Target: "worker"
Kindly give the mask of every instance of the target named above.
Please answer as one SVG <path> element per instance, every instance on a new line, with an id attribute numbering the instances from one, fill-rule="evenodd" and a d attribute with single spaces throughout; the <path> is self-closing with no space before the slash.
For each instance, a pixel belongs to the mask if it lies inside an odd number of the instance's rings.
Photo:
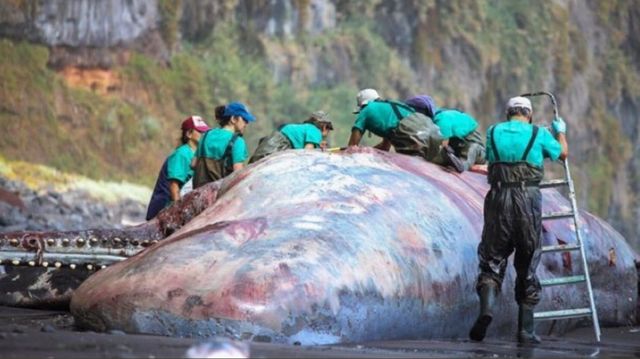
<path id="1" fill-rule="evenodd" d="M 216 181 L 244 167 L 244 162 L 249 156 L 243 134 L 248 124 L 255 122 L 255 117 L 249 111 L 245 105 L 239 102 L 232 102 L 225 106 L 217 106 L 216 111 L 216 119 L 219 123 L 219 127 L 206 132 L 199 144 L 193 163 L 194 172 L 193 187 L 197 188 L 207 183 Z"/>
<path id="2" fill-rule="evenodd" d="M 534 307 L 539 301 L 540 283 L 536 274 L 536 269 L 540 259 L 541 241 L 541 195 L 539 184 L 544 175 L 543 159 L 548 158 L 552 160 L 566 159 L 568 155 L 568 144 L 565 136 L 567 124 L 557 116 L 552 122 L 552 134 L 545 128 L 532 125 L 532 107 L 529 99 L 522 97 L 514 97 L 509 100 L 506 107 L 507 121 L 491 126 L 487 133 L 487 157 L 489 164 L 488 181 L 491 187 L 485 198 L 484 207 L 484 226 L 480 243 L 478 247 L 479 273 L 476 284 L 476 289 L 480 299 L 480 313 L 471 330 L 469 335 L 472 340 L 481 341 L 485 337 L 486 331 L 494 316 L 493 307 L 496 295 L 500 292 L 507 265 L 507 259 L 515 249 L 514 264 L 516 272 L 515 298 L 519 306 L 517 339 L 520 343 L 531 344 L 541 343 L 534 330 Z"/>
<path id="3" fill-rule="evenodd" d="M 321 147 L 323 142 L 333 128 L 333 126 L 326 112 L 322 111 L 316 111 L 306 120 L 300 124 L 285 124 L 268 136 L 261 139 L 257 148 L 250 160 L 249 163 L 255 162 L 274 153 L 290 149 L 312 149 Z"/>
<path id="4" fill-rule="evenodd" d="M 429 95 L 419 95 L 406 100 L 405 102 L 416 110 L 433 119 L 433 121 L 439 128 L 443 138 L 442 147 L 451 147 L 455 156 L 462 160 L 463 167 L 455 168 L 459 173 L 470 169 L 476 164 L 480 165 L 485 163 L 485 148 L 482 136 L 478 130 L 478 123 L 473 117 L 466 113 L 456 109 L 440 108 L 436 107 L 434 100 Z"/>
<path id="5" fill-rule="evenodd" d="M 146 220 L 150 220 L 156 216 L 160 211 L 172 203 L 180 199 L 180 189 L 193 177 L 193 171 L 190 166 L 200 139 L 202 134 L 210 129 L 200 116 L 190 116 L 182 122 L 180 144 L 164 162 L 160 170 L 147 211 Z"/>
<path id="6" fill-rule="evenodd" d="M 457 169 L 463 167 L 462 161 L 456 157 L 451 149 L 441 145 L 443 140 L 438 127 L 433 123 L 432 119 L 416 111 L 412 107 L 400 102 L 387 100 L 383 100 L 375 89 L 364 89 L 357 94 L 357 107 L 353 114 L 358 114 L 352 130 L 348 145 L 352 146 L 359 145 L 363 135 L 366 130 L 384 139 L 375 148 L 386 151 L 393 145 L 396 152 L 411 155 L 420 156 L 428 161 L 443 165 L 450 165 Z"/>

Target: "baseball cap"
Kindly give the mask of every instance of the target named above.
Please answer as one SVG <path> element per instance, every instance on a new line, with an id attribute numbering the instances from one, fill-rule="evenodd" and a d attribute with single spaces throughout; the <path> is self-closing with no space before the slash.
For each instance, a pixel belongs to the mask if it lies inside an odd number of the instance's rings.
<path id="1" fill-rule="evenodd" d="M 360 91 L 357 95 L 357 108 L 355 108 L 353 113 L 355 114 L 359 113 L 362 107 L 366 105 L 370 102 L 380 98 L 380 96 L 376 90 L 375 89 L 367 88 L 369 89 L 364 89 Z"/>
<path id="2" fill-rule="evenodd" d="M 532 107 L 531 102 L 528 98 L 527 98 L 519 96 L 508 99 L 507 106 L 506 105 L 507 110 L 511 108 L 515 108 L 519 107 L 528 109 L 528 110 L 532 111 Z"/>
<path id="3" fill-rule="evenodd" d="M 243 118 L 247 122 L 253 122 L 256 120 L 254 116 L 249 111 L 245 105 L 239 102 L 230 102 L 226 107 L 224 113 L 224 117 L 231 116 L 239 116 Z"/>
<path id="4" fill-rule="evenodd" d="M 309 123 L 313 124 L 317 126 L 318 125 L 326 124 L 329 130 L 333 130 L 333 126 L 331 121 L 328 115 L 325 111 L 316 111 L 312 113 L 310 117 L 305 123 Z"/>
<path id="5" fill-rule="evenodd" d="M 200 116 L 190 116 L 182 122 L 181 129 L 184 130 L 190 130 L 194 129 L 198 131 L 199 132 L 205 132 L 210 129 L 209 128 L 209 127 Z"/>

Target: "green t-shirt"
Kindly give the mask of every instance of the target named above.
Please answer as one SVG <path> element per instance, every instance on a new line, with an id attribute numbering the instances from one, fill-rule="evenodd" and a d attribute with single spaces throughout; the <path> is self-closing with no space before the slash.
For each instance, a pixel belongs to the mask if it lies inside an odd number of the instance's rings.
<path id="1" fill-rule="evenodd" d="M 306 123 L 307 124 L 290 124 L 283 126 L 280 131 L 291 143 L 293 149 L 302 149 L 307 144 L 312 144 L 316 147 L 319 147 L 322 140 L 322 133 L 315 125 Z"/>
<path id="2" fill-rule="evenodd" d="M 469 115 L 463 112 L 453 109 L 449 109 L 443 108 L 436 111 L 433 119 L 435 124 L 438 126 L 444 139 L 448 139 L 454 137 L 462 139 L 472 133 L 478 126 L 477 121 Z"/>
<path id="3" fill-rule="evenodd" d="M 491 140 L 491 135 L 493 131 L 493 138 L 501 162 L 517 162 L 521 161 L 522 157 L 531 138 L 533 129 L 533 125 L 516 120 L 511 120 L 491 126 L 487 132 L 486 150 L 487 160 L 491 163 L 497 162 L 493 152 L 493 144 Z M 551 134 L 545 127 L 539 127 L 538 133 L 531 149 L 526 159 L 527 162 L 538 167 L 542 167 L 544 158 L 549 158 L 554 161 L 558 159 L 561 152 L 561 145 Z"/>
<path id="4" fill-rule="evenodd" d="M 167 159 L 167 180 L 174 180 L 179 182 L 182 187 L 193 175 L 193 171 L 190 166 L 193 157 L 195 152 L 188 144 L 183 144 L 176 149 Z"/>
<path id="5" fill-rule="evenodd" d="M 230 131 L 223 128 L 216 128 L 208 131 L 201 137 L 196 154 L 197 157 L 202 157 L 220 160 L 223 156 L 229 142 L 234 134 Z M 232 161 L 234 164 L 244 162 L 248 157 L 248 151 L 243 137 L 238 136 L 233 145 L 231 153 Z"/>
<path id="6" fill-rule="evenodd" d="M 353 126 L 353 129 L 357 129 L 363 133 L 368 130 L 378 136 L 383 137 L 387 137 L 390 131 L 398 127 L 399 120 L 390 103 L 383 101 L 373 101 L 366 105 L 359 113 Z M 414 112 L 403 105 L 397 105 L 398 109 L 402 117 L 403 118 Z"/>

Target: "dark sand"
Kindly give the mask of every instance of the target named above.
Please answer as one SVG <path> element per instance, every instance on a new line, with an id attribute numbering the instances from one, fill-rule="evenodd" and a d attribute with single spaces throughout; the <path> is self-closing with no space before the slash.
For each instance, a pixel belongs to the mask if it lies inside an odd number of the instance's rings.
<path id="1" fill-rule="evenodd" d="M 483 343 L 476 343 L 465 340 L 403 340 L 341 345 L 303 347 L 264 343 L 250 343 L 251 357 L 299 357 L 312 358 L 341 357 L 364 358 L 397 357 L 447 358 L 456 357 L 565 357 L 640 357 L 640 327 L 603 328 L 602 343 L 594 344 L 592 327 L 584 327 L 569 333 L 562 337 L 552 336 L 543 336 L 544 343 L 534 348 L 520 348 L 514 341 L 489 338 Z M 120 332 L 106 333 L 82 332 L 74 331 L 73 319 L 68 312 L 14 308 L 0 306 L 0 358 L 151 358 L 184 357 L 187 349 L 202 340 L 144 335 L 131 335 Z"/>

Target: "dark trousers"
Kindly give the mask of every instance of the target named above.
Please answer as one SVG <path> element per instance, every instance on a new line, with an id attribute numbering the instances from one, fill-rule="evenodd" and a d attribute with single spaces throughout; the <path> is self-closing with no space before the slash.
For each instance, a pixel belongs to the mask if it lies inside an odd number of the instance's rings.
<path id="1" fill-rule="evenodd" d="M 536 270 L 540 260 L 541 240 L 541 193 L 539 187 L 509 188 L 498 188 L 492 187 L 485 199 L 484 208 L 484 225 L 481 242 L 478 247 L 478 253 L 480 273 L 477 280 L 476 288 L 479 292 L 483 285 L 495 285 L 499 290 L 504 279 L 508 258 L 515 249 L 514 265 L 517 275 L 515 290 L 515 299 L 519 305 L 535 306 L 540 301 L 540 283 L 536 274 Z"/>
<path id="2" fill-rule="evenodd" d="M 460 138 L 452 137 L 449 141 L 449 146 L 453 149 L 456 156 L 464 162 L 465 170 L 467 170 L 475 164 L 482 164 L 486 163 L 486 155 L 485 146 L 481 135 L 476 129 L 473 132 L 462 139 Z"/>

